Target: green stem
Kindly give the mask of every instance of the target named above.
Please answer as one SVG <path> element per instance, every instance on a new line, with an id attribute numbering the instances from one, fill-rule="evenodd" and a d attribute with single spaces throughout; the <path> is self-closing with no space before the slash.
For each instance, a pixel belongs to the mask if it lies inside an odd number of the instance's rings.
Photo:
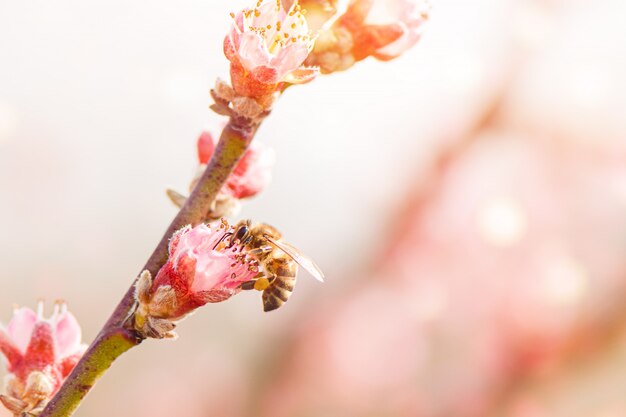
<path id="1" fill-rule="evenodd" d="M 132 314 L 135 302 L 134 281 L 119 304 L 77 365 L 42 413 L 40 417 L 68 417 L 74 412 L 82 400 L 100 377 L 122 353 L 141 343 L 142 339 L 137 333 L 124 327 L 125 321 Z M 223 130 L 218 144 L 211 160 L 188 199 L 170 225 L 142 270 L 149 270 L 154 277 L 167 260 L 167 250 L 169 239 L 175 231 L 188 224 L 197 224 L 202 222 L 211 205 L 237 163 L 243 155 L 255 134 L 258 125 L 252 125 L 241 119 L 233 117 Z"/>

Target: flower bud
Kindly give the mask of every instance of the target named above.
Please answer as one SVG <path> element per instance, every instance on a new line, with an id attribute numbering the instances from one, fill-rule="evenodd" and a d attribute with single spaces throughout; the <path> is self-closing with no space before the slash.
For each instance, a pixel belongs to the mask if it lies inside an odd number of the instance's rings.
<path id="1" fill-rule="evenodd" d="M 310 65 L 318 65 L 322 73 L 328 73 L 345 70 L 357 62 L 370 56 L 384 61 L 396 58 L 416 44 L 421 37 L 425 23 L 429 18 L 430 4 L 427 0 L 351 0 L 347 9 L 328 30 L 322 31 L 313 51 L 306 62 Z"/>
<path id="2" fill-rule="evenodd" d="M 275 155 L 272 149 L 258 142 L 253 142 L 235 167 L 206 216 L 206 221 L 214 221 L 224 217 L 236 215 L 240 208 L 240 200 L 253 197 L 265 189 L 271 181 Z M 190 186 L 190 191 L 194 188 L 212 156 L 216 146 L 216 136 L 205 130 L 199 137 L 197 143 L 199 165 L 196 176 Z M 168 196 L 177 206 L 182 207 L 186 197 L 172 190 L 168 190 Z"/>
<path id="3" fill-rule="evenodd" d="M 28 308 L 15 309 L 13 317 L 5 329 L 0 327 L 0 350 L 6 359 L 9 375 L 5 382 L 4 395 L 0 395 L 0 401 L 15 414 L 27 413 L 34 415 L 41 411 L 74 367 L 86 349 L 86 345 L 81 344 L 81 329 L 74 316 L 67 311 L 65 304 L 56 304 L 53 315 L 48 319 L 42 318 L 43 304 L 41 302 L 37 313 Z"/>
<path id="4" fill-rule="evenodd" d="M 271 180 L 272 169 L 275 159 L 274 151 L 258 142 L 252 142 L 251 144 L 235 167 L 220 193 L 231 196 L 237 199 L 241 199 L 253 197 L 266 188 L 269 184 Z M 211 157 L 216 145 L 216 140 L 214 135 L 205 130 L 198 139 L 198 158 L 201 165 L 207 164 Z"/>
<path id="5" fill-rule="evenodd" d="M 144 337 L 163 338 L 175 337 L 173 330 L 177 322 L 199 307 L 206 304 L 224 301 L 240 291 L 242 283 L 252 280 L 258 272 L 258 263 L 241 252 L 244 247 L 237 241 L 231 242 L 229 238 L 234 230 L 225 220 L 208 225 L 202 224 L 195 227 L 188 226 L 181 229 L 172 236 L 169 246 L 169 259 L 153 279 L 149 271 L 143 271 L 136 284 L 136 296 L 138 308 L 135 314 L 135 327 Z"/>
<path id="6" fill-rule="evenodd" d="M 231 65 L 231 81 L 236 95 L 260 99 L 281 89 L 283 84 L 297 84 L 311 81 L 318 73 L 317 68 L 307 68 L 302 65 L 313 47 L 314 40 L 311 35 L 306 21 L 301 12 L 297 0 L 292 4 L 289 10 L 285 10 L 280 0 L 259 0 L 254 8 L 246 8 L 236 14 L 232 14 L 234 20 L 230 31 L 224 41 L 224 52 Z"/>

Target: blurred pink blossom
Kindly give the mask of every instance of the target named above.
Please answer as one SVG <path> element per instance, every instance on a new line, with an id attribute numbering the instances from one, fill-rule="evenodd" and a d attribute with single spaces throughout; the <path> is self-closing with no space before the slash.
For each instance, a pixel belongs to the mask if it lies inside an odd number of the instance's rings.
<path id="1" fill-rule="evenodd" d="M 238 199 L 253 197 L 265 189 L 270 183 L 272 176 L 272 170 L 275 160 L 273 149 L 270 148 L 254 140 L 229 177 L 220 194 L 229 196 Z M 205 131 L 199 136 L 197 144 L 199 161 L 201 165 L 201 171 L 204 171 L 204 165 L 208 163 L 215 149 L 216 143 L 216 136 L 209 131 Z"/>
<path id="2" fill-rule="evenodd" d="M 28 308 L 15 309 L 13 317 L 5 329 L 0 328 L 0 349 L 7 361 L 7 368 L 10 373 L 5 389 L 6 396 L 2 396 L 2 402 L 12 411 L 30 411 L 52 396 L 74 367 L 86 349 L 86 345 L 81 344 L 81 329 L 75 317 L 69 312 L 64 304 L 55 305 L 54 314 L 48 319 L 43 318 L 43 303 L 40 303 L 38 313 Z"/>
<path id="3" fill-rule="evenodd" d="M 415 45 L 420 39 L 424 29 L 424 25 L 428 18 L 431 6 L 429 2 L 424 0 L 378 0 L 373 2 L 365 20 L 366 24 L 373 28 L 377 25 L 381 25 L 391 31 L 392 27 L 399 30 L 400 36 L 393 41 L 385 45 L 378 48 L 373 54 L 376 59 L 387 60 L 397 57 Z"/>
<path id="4" fill-rule="evenodd" d="M 430 3 L 425 0 L 352 0 L 347 3 L 346 11 L 339 16 L 330 28 L 321 31 L 316 41 L 314 50 L 306 63 L 319 66 L 323 73 L 329 73 L 346 70 L 359 61 L 371 56 L 380 60 L 390 60 L 399 56 L 417 43 L 421 37 L 425 24 L 429 17 Z"/>
<path id="5" fill-rule="evenodd" d="M 424 0 L 351 0 L 346 12 L 339 20 L 338 25 L 346 29 L 352 34 L 353 42 L 352 52 L 357 61 L 370 56 L 384 60 L 395 58 L 416 44 L 422 35 L 423 27 L 428 18 L 430 9 L 430 3 Z"/>
<path id="6" fill-rule="evenodd" d="M 626 167 L 609 146 L 588 146 L 508 129 L 490 129 L 481 132 L 438 171 L 399 220 L 398 235 L 390 239 L 381 264 L 356 285 L 301 317 L 295 344 L 281 356 L 281 369 L 273 369 L 260 408 L 265 416 L 286 416 L 309 412 L 313 414 L 434 416 L 445 415 L 473 417 L 486 415 L 519 380 L 551 371 L 574 350 L 586 349 L 621 313 L 625 291 L 623 253 L 623 193 L 611 184 L 611 178 L 622 178 Z"/>

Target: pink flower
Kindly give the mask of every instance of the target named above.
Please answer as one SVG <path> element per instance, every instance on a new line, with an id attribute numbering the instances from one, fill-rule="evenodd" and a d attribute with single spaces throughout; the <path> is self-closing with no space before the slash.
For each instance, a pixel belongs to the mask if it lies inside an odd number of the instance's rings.
<path id="1" fill-rule="evenodd" d="M 314 41 L 310 34 L 306 21 L 296 0 L 288 11 L 284 9 L 280 0 L 258 0 L 255 8 L 247 8 L 234 15 L 234 21 L 229 34 L 224 40 L 224 53 L 231 62 L 231 78 L 235 92 L 242 96 L 257 98 L 271 94 L 278 89 L 280 83 L 298 84 L 312 80 L 318 73 L 317 68 L 307 68 L 302 65 L 312 49 Z"/>
<path id="2" fill-rule="evenodd" d="M 142 274 L 136 286 L 139 308 L 135 316 L 135 327 L 148 337 L 173 337 L 174 323 L 204 304 L 224 301 L 240 291 L 242 283 L 252 280 L 258 272 L 258 263 L 247 257 L 242 251 L 242 246 L 238 243 L 230 245 L 230 238 L 234 229 L 224 221 L 208 225 L 202 224 L 195 227 L 187 226 L 176 232 L 171 239 L 169 246 L 169 259 L 153 279 L 147 271 Z"/>
<path id="3" fill-rule="evenodd" d="M 415 45 L 420 39 L 431 8 L 430 3 L 424 0 L 380 0 L 374 2 L 367 15 L 365 22 L 374 32 L 377 25 L 381 25 L 382 31 L 386 30 L 390 33 L 399 33 L 399 36 L 394 40 L 376 49 L 372 55 L 377 59 L 388 60 L 397 57 Z"/>
<path id="4" fill-rule="evenodd" d="M 272 149 L 264 146 L 257 142 L 253 142 L 235 168 L 220 193 L 238 199 L 253 197 L 263 190 L 269 185 L 272 175 L 272 168 L 274 164 L 274 153 Z M 207 164 L 211 157 L 216 146 L 214 137 L 210 132 L 204 131 L 198 139 L 198 155 L 199 161 L 202 165 Z"/>
<path id="5" fill-rule="evenodd" d="M 0 327 L 0 349 L 7 361 L 7 369 L 11 375 L 5 388 L 6 395 L 0 396 L 3 403 L 14 413 L 33 410 L 43 405 L 56 391 L 74 367 L 86 349 L 86 345 L 81 344 L 81 329 L 75 317 L 69 312 L 64 304 L 55 305 L 54 314 L 48 319 L 42 318 L 43 304 L 41 302 L 37 313 L 28 308 L 15 309 L 13 317 L 5 329 Z"/>
<path id="6" fill-rule="evenodd" d="M 356 62 L 371 56 L 380 60 L 389 60 L 397 57 L 416 44 L 421 38 L 425 22 L 429 19 L 430 3 L 426 0 L 351 0 L 346 10 L 329 29 L 321 32 L 314 51 L 310 56 L 306 63 L 320 66 L 322 72 L 327 73 L 344 70 L 350 67 Z"/>
<path id="7" fill-rule="evenodd" d="M 352 0 L 348 9 L 340 20 L 340 24 L 353 34 L 353 53 L 357 61 L 373 55 L 376 59 L 387 60 L 397 57 L 417 43 L 422 34 L 424 24 L 427 20 L 431 5 L 426 0 Z"/>
<path id="8" fill-rule="evenodd" d="M 206 222 L 214 221 L 222 218 L 236 215 L 241 207 L 240 200 L 253 197 L 265 189 L 270 183 L 272 176 L 272 170 L 275 158 L 273 150 L 257 142 L 253 142 L 235 167 L 204 218 Z M 192 181 L 189 188 L 191 192 L 203 174 L 206 168 L 206 164 L 210 161 L 216 146 L 216 138 L 210 131 L 204 131 L 199 137 L 197 143 L 199 166 L 195 177 Z M 179 207 L 183 206 L 187 197 L 169 188 L 167 194 L 171 201 Z"/>

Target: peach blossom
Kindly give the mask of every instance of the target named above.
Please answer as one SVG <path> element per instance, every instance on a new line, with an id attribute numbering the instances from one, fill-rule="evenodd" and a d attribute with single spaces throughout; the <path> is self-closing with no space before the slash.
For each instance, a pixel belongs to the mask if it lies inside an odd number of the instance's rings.
<path id="1" fill-rule="evenodd" d="M 274 163 L 274 150 L 258 142 L 254 141 L 247 150 L 242 158 L 235 167 L 221 191 L 221 194 L 238 199 L 253 197 L 265 189 L 270 183 L 272 176 L 272 170 Z M 198 137 L 198 157 L 201 165 L 207 164 L 211 157 L 216 145 L 216 141 L 215 137 L 211 132 L 205 131 Z"/>
<path id="2" fill-rule="evenodd" d="M 242 247 L 238 244 L 230 245 L 228 238 L 232 233 L 232 227 L 224 223 L 216 222 L 210 225 L 202 224 L 195 227 L 187 226 L 175 233 L 169 244 L 169 259 L 154 278 L 148 288 L 138 289 L 140 302 L 145 304 L 147 315 L 161 319 L 178 320 L 202 305 L 224 301 L 240 291 L 241 284 L 252 279 L 258 271 L 256 264 L 241 253 Z"/>
<path id="3" fill-rule="evenodd" d="M 278 89 L 280 83 L 297 84 L 311 81 L 319 71 L 315 68 L 307 68 L 302 65 L 312 49 L 314 41 L 309 31 L 307 23 L 300 11 L 300 7 L 296 1 L 289 10 L 285 10 L 279 0 L 259 0 L 254 8 L 247 8 L 234 15 L 234 19 L 230 32 L 224 40 L 224 53 L 231 62 L 231 79 L 235 90 L 239 95 L 256 98 L 270 94 Z"/>
<path id="4" fill-rule="evenodd" d="M 339 25 L 346 28 L 352 35 L 354 45 L 352 49 L 356 62 L 368 56 L 372 56 L 378 59 L 385 60 L 396 58 L 417 43 L 421 36 L 424 24 L 428 18 L 430 4 L 423 0 L 352 0 L 346 12 L 339 21 Z"/>
<path id="5" fill-rule="evenodd" d="M 12 412 L 32 410 L 45 400 L 53 395 L 74 367 L 86 349 L 86 345 L 81 344 L 81 329 L 75 317 L 69 312 L 64 304 L 55 305 L 54 314 L 48 319 L 43 318 L 43 303 L 41 302 L 37 313 L 28 308 L 17 308 L 5 329 L 0 326 L 0 350 L 7 360 L 7 368 L 10 374 L 5 389 L 5 394 L 0 399 Z"/>

